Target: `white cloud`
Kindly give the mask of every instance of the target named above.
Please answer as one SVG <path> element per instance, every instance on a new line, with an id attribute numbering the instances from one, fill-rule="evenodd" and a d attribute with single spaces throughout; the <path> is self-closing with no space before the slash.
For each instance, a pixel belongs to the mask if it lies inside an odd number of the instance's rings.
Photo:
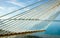
<path id="1" fill-rule="evenodd" d="M 9 7 L 9 8 L 6 8 L 6 7 L 3 8 L 3 7 L 0 7 L 0 10 L 2 9 L 3 10 L 2 12 L 5 14 L 6 14 L 17 9 L 17 7 Z M 13 0 L 12 1 L 10 0 L 10 1 L 5 1 L 5 2 L 11 3 L 15 5 L 17 5 L 21 7 L 25 7 L 24 3 L 21 2 L 18 2 L 16 0 Z M 3 18 L 0 18 L 0 19 L 6 19 L 9 18 L 8 16 L 11 16 L 9 15 L 5 17 L 5 16 Z M 25 11 L 29 10 L 29 8 L 26 8 L 22 10 Z M 6 9 L 8 9 L 7 11 Z M 5 13 L 4 12 L 5 12 Z M 15 13 L 16 14 L 16 13 Z M 17 13 L 18 14 L 18 13 Z M 12 14 L 11 14 L 12 15 Z"/>
<path id="2" fill-rule="evenodd" d="M 22 7 L 23 7 L 27 6 L 25 4 L 21 2 L 18 2 L 15 0 L 11 1 L 6 1 L 9 3 Z M 24 11 L 29 10 L 29 8 L 25 8 Z"/>
<path id="3" fill-rule="evenodd" d="M 17 5 L 21 7 L 25 7 L 25 5 L 21 2 L 17 3 L 19 2 L 11 1 L 6 1 L 9 3 L 13 3 L 11 4 Z"/>
<path id="4" fill-rule="evenodd" d="M 0 7 L 0 10 L 4 9 L 4 7 Z"/>

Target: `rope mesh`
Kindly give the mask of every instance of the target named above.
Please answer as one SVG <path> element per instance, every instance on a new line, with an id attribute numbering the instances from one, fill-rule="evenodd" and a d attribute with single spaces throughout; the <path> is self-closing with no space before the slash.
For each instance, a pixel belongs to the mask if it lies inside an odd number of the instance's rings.
<path id="1" fill-rule="evenodd" d="M 28 34 L 38 32 L 44 32 L 46 30 L 41 30 L 42 28 L 46 28 L 44 27 L 46 26 L 52 22 L 53 21 L 55 21 L 60 22 L 59 20 L 54 20 L 60 13 L 60 12 L 58 12 L 56 13 L 55 11 L 53 15 L 53 11 L 57 10 L 58 6 L 59 8 L 60 2 L 58 1 L 54 1 L 56 2 L 51 1 L 49 2 L 44 3 L 46 4 L 40 5 L 38 6 L 29 10 L 24 12 L 24 14 L 19 14 L 10 18 L 2 20 L 1 18 L 0 23 L 0 28 L 1 30 L 0 31 L 3 31 L 2 34 L 0 32 L 0 36 L 5 36 L 18 35 L 23 34 L 21 35 L 26 34 Z M 20 9 L 17 10 L 12 12 L 4 15 L 0 17 L 3 17 L 7 15 L 11 14 L 17 11 L 22 10 Z M 33 29 L 33 30 L 30 28 L 36 28 L 33 26 L 36 26 L 39 25 L 41 26 L 41 28 L 36 30 L 37 29 Z M 48 7 L 44 8 L 46 5 L 50 5 Z M 48 16 L 51 16 L 49 17 L 48 17 L 47 21 L 45 18 Z M 42 23 L 45 23 L 45 25 L 42 25 Z M 48 4 L 51 3 L 53 4 Z M 26 7 L 22 8 L 23 9 Z M 39 2 L 41 2 L 40 0 Z M 36 4 L 35 2 L 34 4 Z M 29 6 L 31 6 L 30 4 Z M 33 5 L 33 4 L 32 3 L 32 5 Z M 27 5 L 27 7 L 28 7 L 28 6 Z M 41 9 L 41 10 L 40 11 L 40 9 Z M 37 19 L 36 20 L 36 18 L 37 18 Z"/>

